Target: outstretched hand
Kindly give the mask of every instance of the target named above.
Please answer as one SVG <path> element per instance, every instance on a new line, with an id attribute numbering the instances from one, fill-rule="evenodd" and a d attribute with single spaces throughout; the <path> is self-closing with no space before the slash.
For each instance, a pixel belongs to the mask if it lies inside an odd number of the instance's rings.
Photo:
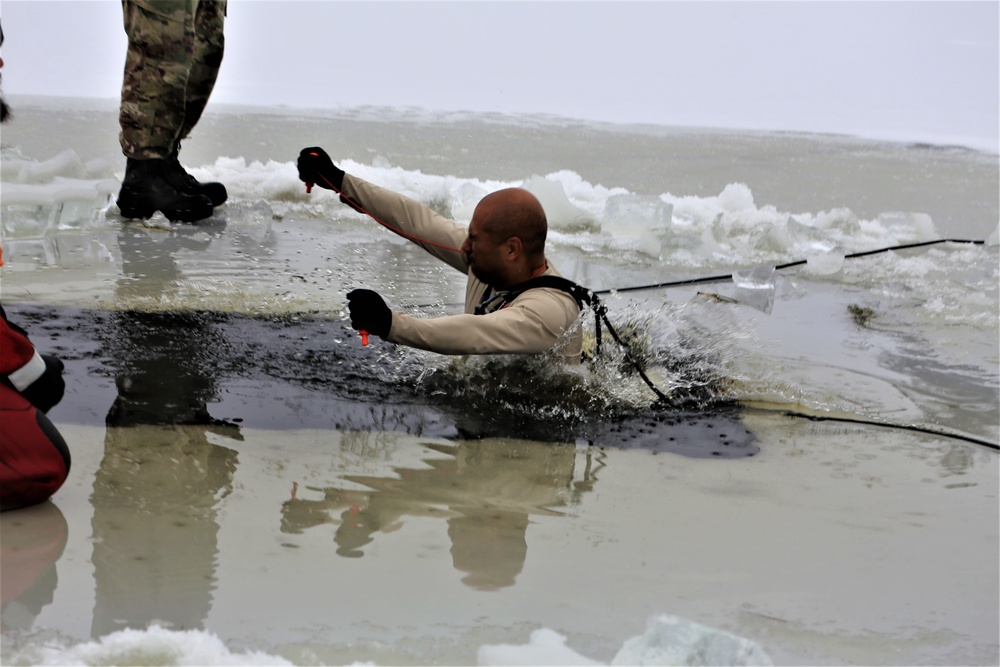
<path id="1" fill-rule="evenodd" d="M 391 327 L 392 313 L 380 295 L 372 290 L 364 289 L 356 289 L 347 294 L 352 329 L 363 330 L 385 339 L 388 335 Z"/>
<path id="2" fill-rule="evenodd" d="M 343 184 L 344 171 L 337 167 L 326 152 L 321 147 L 308 147 L 301 150 L 297 162 L 299 178 L 308 185 L 314 184 L 325 189 L 339 191 Z"/>

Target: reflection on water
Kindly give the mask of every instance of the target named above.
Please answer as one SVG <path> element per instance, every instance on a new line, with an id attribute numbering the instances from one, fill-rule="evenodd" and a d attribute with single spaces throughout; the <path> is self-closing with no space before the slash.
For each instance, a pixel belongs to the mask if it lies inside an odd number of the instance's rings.
<path id="1" fill-rule="evenodd" d="M 379 535 L 399 529 L 407 517 L 433 517 L 447 521 L 453 567 L 466 575 L 461 581 L 474 589 L 493 590 L 513 585 L 527 557 L 526 532 L 532 515 L 558 516 L 561 509 L 578 504 L 582 495 L 592 489 L 600 464 L 594 464 L 595 455 L 587 451 L 585 468 L 580 475 L 575 470 L 577 455 L 575 446 L 503 439 L 484 439 L 448 445 L 426 445 L 448 457 L 425 460 L 426 468 L 393 467 L 393 476 L 345 474 L 340 477 L 346 484 L 307 487 L 310 492 L 323 494 L 319 500 L 300 498 L 297 485 L 293 486 L 291 498 L 282 505 L 280 530 L 291 535 L 323 525 L 336 525 L 333 537 L 340 557 L 363 557 L 365 547 Z M 340 446 L 350 446 L 350 438 L 345 437 Z"/>
<path id="2" fill-rule="evenodd" d="M 114 313 L 104 339 L 105 348 L 115 372 L 118 396 L 107 416 L 107 423 L 113 427 L 140 424 L 218 424 L 208 415 L 207 404 L 217 400 L 217 380 L 207 360 L 216 357 L 224 347 L 224 338 L 213 325 L 212 316 L 201 312 L 183 313 L 145 312 L 123 310 Z M 212 242 L 209 237 L 171 234 L 154 237 L 144 227 L 130 225 L 122 227 L 119 238 L 123 269 L 116 286 L 116 299 L 122 303 L 135 303 L 140 296 L 158 302 L 166 302 L 171 292 L 177 290 L 180 273 L 175 255 L 180 248 L 203 250 Z"/>
<path id="3" fill-rule="evenodd" d="M 63 514 L 55 504 L 48 501 L 39 505 L 0 514 L 0 597 L 0 623 L 4 632 L 11 630 L 30 630 L 35 620 L 43 608 L 52 602 L 58 580 L 56 564 L 62 555 L 68 539 L 68 526 Z"/>
<path id="4" fill-rule="evenodd" d="M 126 627 L 143 628 L 156 619 L 174 628 L 201 628 L 211 608 L 218 551 L 218 513 L 220 501 L 230 493 L 238 460 L 236 451 L 209 442 L 209 426 L 141 426 L 107 429 L 104 457 L 95 477 L 91 502 L 94 512 L 92 520 L 93 560 L 96 595 L 91 634 L 95 638 Z"/>
<path id="5" fill-rule="evenodd" d="M 120 310 L 110 318 L 104 340 L 119 392 L 107 415 L 104 457 L 94 479 L 92 528 L 96 594 L 91 636 L 98 637 L 125 627 L 145 628 L 153 620 L 180 628 L 201 627 L 210 610 L 218 550 L 218 505 L 231 492 L 238 459 L 236 451 L 210 442 L 209 434 L 242 441 L 238 427 L 210 417 L 208 404 L 217 400 L 218 385 L 204 358 L 218 354 L 221 338 L 211 320 L 202 314 L 174 315 Z M 176 286 L 177 270 L 174 253 L 178 247 L 203 244 L 183 236 L 152 241 L 144 230 L 126 227 L 119 236 L 125 273 L 118 284 L 118 296 L 129 302 L 135 289 L 147 294 L 164 293 Z"/>

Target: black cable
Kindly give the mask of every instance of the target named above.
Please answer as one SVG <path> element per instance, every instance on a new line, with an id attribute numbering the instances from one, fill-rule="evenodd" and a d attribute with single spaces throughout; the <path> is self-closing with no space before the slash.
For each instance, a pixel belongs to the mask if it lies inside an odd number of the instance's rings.
<path id="1" fill-rule="evenodd" d="M 726 281 L 733 279 L 733 274 L 727 274 L 698 278 L 687 279 L 620 288 L 594 290 L 595 294 L 619 293 L 651 289 L 657 289 L 705 283 Z M 845 255 L 845 259 L 855 258 L 898 250 L 902 250 L 944 243 L 958 243 L 984 245 L 985 241 L 981 240 L 957 239 L 938 239 L 936 240 L 899 245 L 854 253 Z M 806 264 L 808 260 L 797 260 L 775 266 L 776 271 Z"/>
<path id="2" fill-rule="evenodd" d="M 590 292 L 596 295 L 603 294 L 622 293 L 642 290 L 667 288 L 732 280 L 733 273 L 695 278 L 692 278 L 634 286 L 594 290 Z M 893 251 L 909 249 L 944 243 L 954 243 L 984 245 L 985 240 L 957 239 L 938 239 L 930 241 L 910 243 L 854 253 L 845 255 L 845 259 L 856 258 Z M 806 264 L 808 260 L 797 260 L 775 266 L 776 271 Z M 443 305 L 441 304 L 419 304 L 412 307 L 421 308 Z M 455 306 L 460 304 L 442 304 Z"/>
<path id="3" fill-rule="evenodd" d="M 772 409 L 756 406 L 744 405 L 743 409 L 778 413 L 789 417 L 802 418 L 814 421 L 831 421 L 912 431 L 947 438 L 960 440 L 979 445 L 995 450 L 1000 451 L 1000 444 L 973 436 L 934 429 L 912 424 L 899 424 L 875 420 L 871 420 L 849 417 L 843 417 L 805 413 L 791 410 Z"/>

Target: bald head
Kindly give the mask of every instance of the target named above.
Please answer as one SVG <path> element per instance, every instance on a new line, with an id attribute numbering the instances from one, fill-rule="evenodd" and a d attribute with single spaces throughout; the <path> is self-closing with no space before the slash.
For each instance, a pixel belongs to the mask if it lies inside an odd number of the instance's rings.
<path id="1" fill-rule="evenodd" d="M 482 222 L 484 232 L 497 242 L 513 237 L 520 238 L 525 254 L 531 258 L 543 257 L 547 231 L 547 222 L 544 210 L 536 197 L 527 190 L 520 188 L 507 188 L 492 193 L 483 198 L 477 206 L 476 215 Z"/>

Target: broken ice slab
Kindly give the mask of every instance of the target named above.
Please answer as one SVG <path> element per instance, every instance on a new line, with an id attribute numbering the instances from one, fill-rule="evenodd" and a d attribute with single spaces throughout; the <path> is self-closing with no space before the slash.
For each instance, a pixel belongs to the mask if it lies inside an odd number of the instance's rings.
<path id="1" fill-rule="evenodd" d="M 774 664 L 770 657 L 756 641 L 676 616 L 661 614 L 648 620 L 646 632 L 642 635 L 627 640 L 612 660 L 611 665 L 723 665 L 742 666 L 757 665 L 766 666 Z"/>
<path id="2" fill-rule="evenodd" d="M 787 222 L 788 237 L 792 248 L 800 253 L 809 252 L 829 252 L 837 248 L 837 243 L 825 232 L 797 221 L 790 216 Z"/>
<path id="3" fill-rule="evenodd" d="M 774 289 L 776 276 L 776 267 L 773 265 L 764 265 L 735 271 L 732 275 L 732 281 L 738 287 L 748 289 Z"/>
<path id="4" fill-rule="evenodd" d="M 49 183 L 4 183 L 2 193 L 2 225 L 4 235 L 17 238 L 28 238 L 40 235 L 52 230 L 84 229 L 96 221 L 111 202 L 119 188 L 118 181 L 111 179 L 95 180 L 56 177 Z"/>
<path id="5" fill-rule="evenodd" d="M 826 252 L 818 252 L 807 254 L 806 259 L 806 272 L 815 275 L 831 275 L 841 270 L 845 260 L 845 256 L 844 252 L 837 249 Z"/>
<path id="6" fill-rule="evenodd" d="M 102 158 L 95 158 L 84 162 L 73 150 L 69 149 L 47 160 L 40 162 L 5 155 L 0 161 L 0 178 L 6 183 L 47 183 L 58 177 L 94 180 L 101 180 L 113 178 L 114 172 L 109 162 Z"/>
<path id="7" fill-rule="evenodd" d="M 545 212 L 550 228 L 562 231 L 573 231 L 593 229 L 596 225 L 596 221 L 585 211 L 572 203 L 567 196 L 565 187 L 562 182 L 534 174 L 523 182 L 522 187 L 532 193 L 540 202 Z"/>
<path id="8" fill-rule="evenodd" d="M 601 231 L 620 238 L 639 239 L 651 234 L 658 236 L 670 229 L 673 212 L 673 205 L 663 201 L 658 197 L 627 194 L 625 195 L 612 195 L 606 201 Z"/>
<path id="9" fill-rule="evenodd" d="M 56 228 L 60 230 L 84 228 L 93 223 L 110 204 L 121 187 L 116 180 L 108 179 L 93 181 L 56 177 L 51 185 L 57 188 L 54 197 L 55 203 L 59 206 L 54 223 Z"/>
<path id="10" fill-rule="evenodd" d="M 900 212 L 884 212 L 879 215 L 876 221 L 892 237 L 898 239 L 901 243 L 931 240 L 939 238 L 931 217 L 924 213 Z"/>
<path id="11" fill-rule="evenodd" d="M 42 162 L 18 159 L 3 159 L 0 174 L 5 182 L 28 183 L 45 183 L 57 176 L 77 178 L 86 178 L 89 174 L 88 167 L 73 150 L 66 150 L 51 158 Z"/>
<path id="12" fill-rule="evenodd" d="M 737 289 L 735 297 L 738 302 L 755 308 L 767 314 L 771 312 L 775 298 L 776 284 L 778 277 L 775 265 L 766 265 L 734 271 L 731 278 Z"/>

